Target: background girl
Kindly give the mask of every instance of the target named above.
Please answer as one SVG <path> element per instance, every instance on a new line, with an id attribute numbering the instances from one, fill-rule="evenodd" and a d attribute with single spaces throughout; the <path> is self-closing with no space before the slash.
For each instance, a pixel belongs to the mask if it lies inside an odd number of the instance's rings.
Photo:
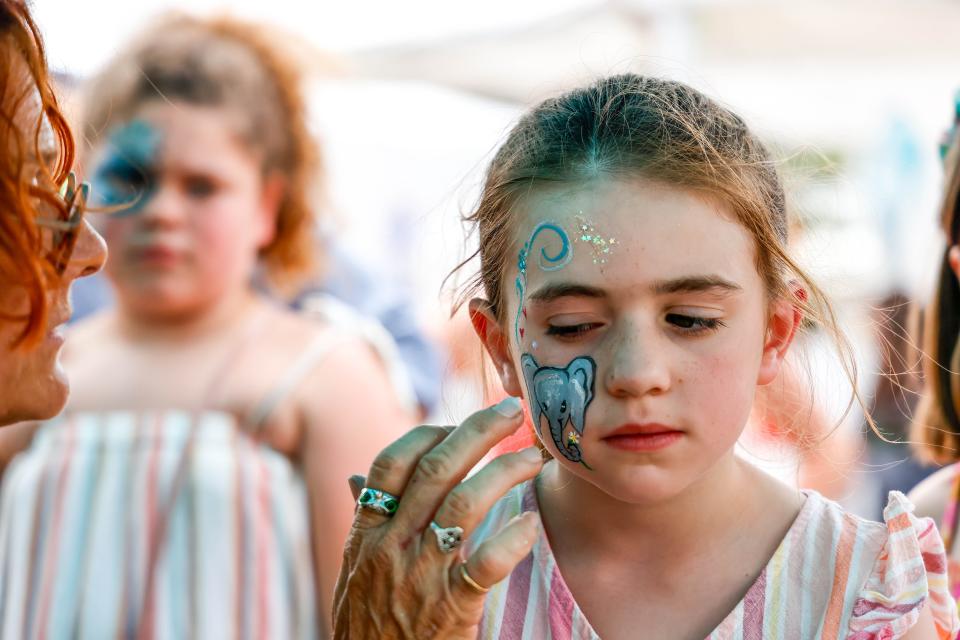
<path id="1" fill-rule="evenodd" d="M 118 306 L 76 327 L 64 364 L 78 382 L 63 421 L 41 427 L 29 448 L 5 472 L 0 520 L 0 615 L 4 636 L 95 637 L 135 636 L 309 638 L 322 630 L 352 509 L 342 486 L 347 471 L 367 462 L 407 421 L 373 350 L 353 334 L 292 314 L 252 289 L 255 270 L 279 290 L 312 273 L 314 220 L 308 202 L 317 167 L 295 69 L 257 35 L 256 26 L 173 16 L 135 38 L 90 84 L 85 112 L 86 163 L 101 204 L 122 206 L 102 226 L 114 256 L 108 273 L 117 293 Z"/>
<path id="2" fill-rule="evenodd" d="M 549 461 L 544 464 L 534 449 L 502 456 L 468 479 L 462 480 L 487 449 L 520 424 L 520 403 L 510 400 L 473 416 L 455 430 L 421 427 L 384 450 L 371 466 L 338 586 L 335 616 L 338 637 L 471 637 L 632 638 L 684 638 L 949 638 L 960 626 L 946 591 L 943 546 L 932 521 L 916 519 L 902 494 L 892 493 L 881 524 L 856 518 L 814 492 L 795 492 L 736 457 L 732 451 L 753 404 L 756 387 L 776 380 L 803 316 L 837 334 L 825 297 L 786 254 L 787 224 L 783 189 L 770 155 L 736 115 L 682 83 L 623 74 L 546 101 L 523 117 L 492 161 L 474 219 L 479 229 L 483 297 L 470 302 L 472 319 L 508 394 L 526 398 Z M 400 498 L 396 514 L 375 510 L 379 490 Z M 465 555 L 448 553 L 469 537 Z"/>

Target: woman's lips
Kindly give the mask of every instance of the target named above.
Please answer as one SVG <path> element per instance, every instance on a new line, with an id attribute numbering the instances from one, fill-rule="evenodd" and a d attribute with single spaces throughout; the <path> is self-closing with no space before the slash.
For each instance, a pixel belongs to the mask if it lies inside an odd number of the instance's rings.
<path id="1" fill-rule="evenodd" d="M 46 342 L 54 347 L 58 348 L 64 344 L 65 340 L 65 329 L 64 325 L 59 325 L 50 329 L 46 335 Z"/>
<path id="2" fill-rule="evenodd" d="M 628 451 L 642 452 L 659 450 L 667 447 L 678 441 L 683 436 L 683 432 L 664 425 L 656 424 L 629 424 L 620 427 L 601 440 L 607 444 L 615 448 Z"/>

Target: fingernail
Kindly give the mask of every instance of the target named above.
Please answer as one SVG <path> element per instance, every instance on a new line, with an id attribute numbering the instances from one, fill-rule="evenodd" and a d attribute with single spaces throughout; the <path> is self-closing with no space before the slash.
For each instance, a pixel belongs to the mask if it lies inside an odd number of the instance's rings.
<path id="1" fill-rule="evenodd" d="M 542 456 L 540 450 L 536 447 L 528 447 L 520 452 L 524 460 L 531 463 L 536 463 L 542 461 Z"/>
<path id="2" fill-rule="evenodd" d="M 521 410 L 521 403 L 519 398 L 511 396 L 503 400 L 494 406 L 492 407 L 494 411 L 503 416 L 508 418 L 517 416 Z"/>
<path id="3" fill-rule="evenodd" d="M 348 479 L 348 483 L 351 488 L 358 490 L 362 489 L 364 485 L 365 481 L 365 477 L 361 475 L 353 475 Z"/>

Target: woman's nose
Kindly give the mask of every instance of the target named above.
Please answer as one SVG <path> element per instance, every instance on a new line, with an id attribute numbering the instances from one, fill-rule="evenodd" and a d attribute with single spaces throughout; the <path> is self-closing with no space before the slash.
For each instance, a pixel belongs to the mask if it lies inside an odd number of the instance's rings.
<path id="1" fill-rule="evenodd" d="M 64 276 L 69 281 L 94 274 L 101 270 L 107 258 L 107 248 L 103 237 L 90 225 L 88 221 L 84 220 Z"/>
<path id="2" fill-rule="evenodd" d="M 666 345 L 663 338 L 657 336 L 654 330 L 645 331 L 633 328 L 625 332 L 613 349 L 604 379 L 604 383 L 608 392 L 615 397 L 641 397 L 647 395 L 657 395 L 666 392 L 671 387 L 671 378 Z"/>

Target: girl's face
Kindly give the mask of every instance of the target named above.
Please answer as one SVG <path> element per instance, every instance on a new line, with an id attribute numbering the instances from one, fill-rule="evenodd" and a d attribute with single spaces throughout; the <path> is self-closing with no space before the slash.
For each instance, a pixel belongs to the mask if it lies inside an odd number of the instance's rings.
<path id="1" fill-rule="evenodd" d="M 183 319 L 211 307 L 231 293 L 247 286 L 255 266 L 258 250 L 273 240 L 278 190 L 266 188 L 258 158 L 243 145 L 234 133 L 229 113 L 221 109 L 177 103 L 153 102 L 144 106 L 132 120 L 116 128 L 106 143 L 95 149 L 93 156 L 93 194 L 101 205 L 133 205 L 107 217 L 102 228 L 112 255 L 107 271 L 115 285 L 121 305 L 134 315 L 154 319 Z"/>
<path id="2" fill-rule="evenodd" d="M 731 452 L 750 412 L 756 386 L 773 380 L 798 320 L 791 304 L 769 304 L 756 266 L 753 237 L 718 205 L 690 191 L 647 180 L 608 180 L 538 189 L 521 202 L 516 247 L 528 246 L 510 274 L 505 320 L 484 338 L 509 393 L 526 397 L 542 442 L 565 470 L 582 477 L 618 499 L 635 504 L 669 498 L 702 477 Z M 487 326 L 496 325 L 487 312 Z"/>

